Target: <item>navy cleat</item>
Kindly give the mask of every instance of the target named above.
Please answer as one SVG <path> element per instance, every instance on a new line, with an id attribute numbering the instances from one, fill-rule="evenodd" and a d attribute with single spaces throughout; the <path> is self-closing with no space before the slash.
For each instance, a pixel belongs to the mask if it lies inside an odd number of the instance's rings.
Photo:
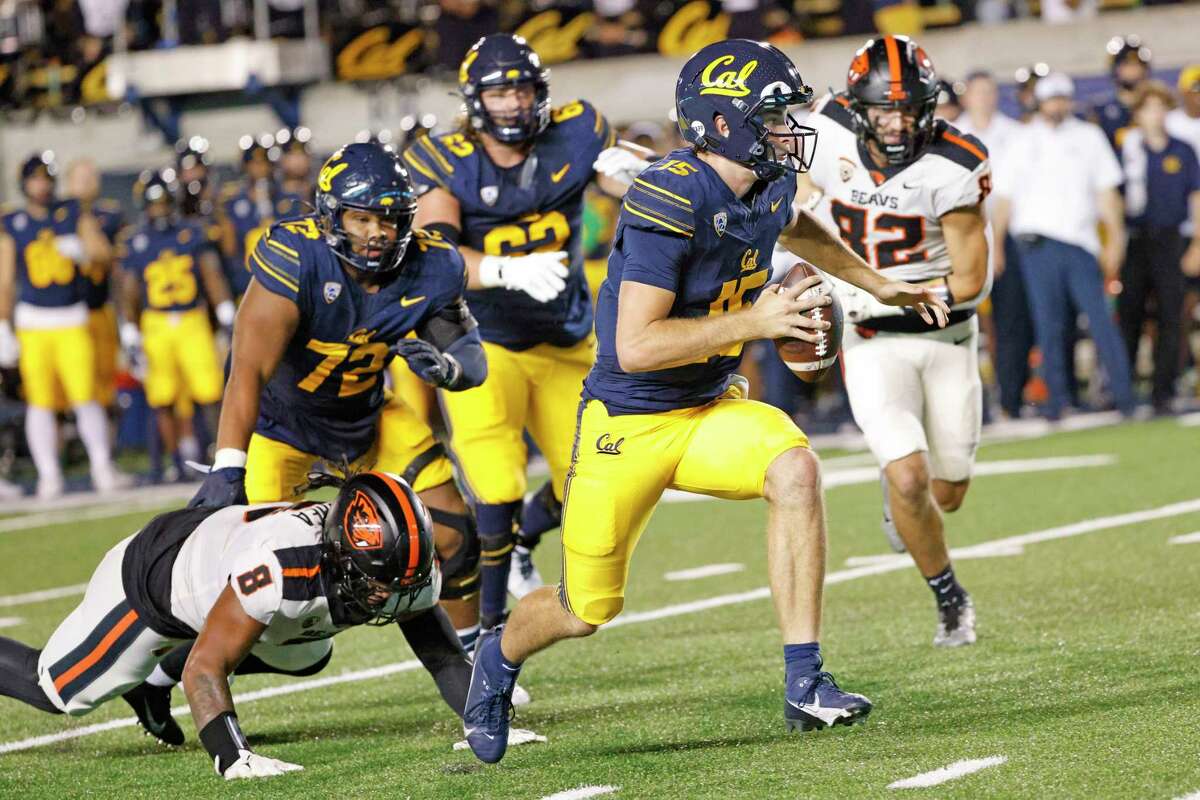
<path id="1" fill-rule="evenodd" d="M 851 725 L 865 721 L 873 707 L 871 701 L 864 696 L 840 690 L 830 673 L 821 672 L 815 675 L 797 679 L 787 687 L 785 702 L 785 721 L 788 732 L 818 730 L 835 725 Z"/>
<path id="2" fill-rule="evenodd" d="M 183 746 L 185 739 L 184 733 L 171 714 L 171 687 L 158 687 L 147 683 L 143 683 L 122 695 L 123 699 L 132 707 L 136 714 L 138 722 L 146 734 L 153 737 L 163 744 L 174 747 Z"/>
<path id="3" fill-rule="evenodd" d="M 504 666 L 500 643 L 503 626 L 499 626 L 481 635 L 476 646 L 474 664 L 463 717 L 465 737 L 475 757 L 486 763 L 497 763 L 504 757 L 508 743 L 509 726 L 513 713 L 512 696 L 519 671 Z"/>

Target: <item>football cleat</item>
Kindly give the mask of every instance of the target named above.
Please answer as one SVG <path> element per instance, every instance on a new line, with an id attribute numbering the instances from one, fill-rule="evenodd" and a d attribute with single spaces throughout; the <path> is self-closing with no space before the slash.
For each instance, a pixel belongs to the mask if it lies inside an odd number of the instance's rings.
<path id="1" fill-rule="evenodd" d="M 906 546 L 899 534 L 891 514 L 889 487 L 885 473 L 881 471 L 880 479 L 883 501 L 881 527 L 893 551 L 897 553 L 906 553 Z"/>
<path id="2" fill-rule="evenodd" d="M 932 644 L 937 647 L 958 647 L 976 643 L 975 618 L 975 610 L 970 596 L 964 593 L 960 602 L 938 606 L 938 628 Z"/>
<path id="3" fill-rule="evenodd" d="M 512 552 L 512 567 L 509 573 L 507 588 L 509 593 L 518 600 L 543 585 L 542 578 L 533 561 L 531 550 L 523 545 L 516 545 Z"/>
<path id="4" fill-rule="evenodd" d="M 465 738 L 476 757 L 486 763 L 497 763 L 502 759 L 507 748 L 510 722 L 513 716 L 512 696 L 519 671 L 506 668 L 503 663 L 500 643 L 503 626 L 499 626 L 481 635 L 476 648 L 475 659 L 463 717 Z"/>
<path id="5" fill-rule="evenodd" d="M 851 725 L 865 721 L 873 706 L 869 699 L 859 694 L 841 691 L 829 672 L 821 672 L 815 675 L 798 679 L 789 685 L 786 690 L 784 716 L 787 732 L 817 730 L 836 725 Z"/>
<path id="6" fill-rule="evenodd" d="M 147 735 L 153 736 L 161 743 L 169 746 L 176 747 L 183 745 L 185 740 L 184 733 L 171 714 L 171 687 L 158 687 L 147 683 L 143 683 L 122 695 L 123 699 L 134 709 L 139 724 Z"/>
<path id="7" fill-rule="evenodd" d="M 529 692 L 522 686 L 518 684 L 514 686 L 511 702 L 514 707 L 522 707 L 528 705 L 532 702 L 532 698 Z"/>

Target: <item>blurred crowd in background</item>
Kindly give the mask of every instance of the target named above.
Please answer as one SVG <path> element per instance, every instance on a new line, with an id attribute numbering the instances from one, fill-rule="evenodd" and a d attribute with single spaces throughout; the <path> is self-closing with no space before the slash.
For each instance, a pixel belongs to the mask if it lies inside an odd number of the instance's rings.
<path id="1" fill-rule="evenodd" d="M 1062 24 L 1109 9 L 1174 2 L 1178 0 L 568 0 L 555 2 L 514 0 L 158 0 L 3 0 L 0 4 L 0 109 L 25 115 L 52 108 L 68 112 L 81 106 L 103 107 L 130 99 L 106 94 L 104 61 L 114 50 L 163 48 L 221 42 L 234 38 L 282 38 L 319 37 L 328 48 L 337 79 L 351 81 L 391 79 L 406 74 L 454 71 L 471 44 L 482 35 L 496 30 L 518 32 L 531 42 L 546 63 L 654 52 L 677 56 L 688 55 L 709 41 L 735 36 L 791 44 L 806 38 L 914 30 L 1031 17 Z"/>
<path id="2" fill-rule="evenodd" d="M 1200 64 L 1155 73 L 1151 49 L 1133 36 L 1107 42 L 1111 68 L 1098 95 L 1080 96 L 1071 80 L 1038 62 L 1012 75 L 994 75 L 982 68 L 944 84 L 937 114 L 986 143 L 999 184 L 988 212 L 1000 196 L 1012 221 L 1004 241 L 997 241 L 996 281 L 991 300 L 981 309 L 986 420 L 1042 416 L 1054 420 L 1081 411 L 1115 408 L 1126 415 L 1176 412 L 1196 407 L 1200 350 L 1200 250 L 1191 228 L 1200 218 Z M 300 127 L 242 136 L 240 163 L 215 164 L 201 135 L 178 141 L 173 163 L 150 165 L 132 188 L 102 198 L 100 175 L 88 160 L 58 165 L 51 152 L 35 154 L 21 167 L 22 192 L 30 199 L 30 178 L 53 178 L 53 191 L 106 218 L 103 228 L 114 244 L 119 275 L 122 236 L 145 220 L 148 184 L 161 182 L 173 199 L 176 215 L 203 228 L 234 298 L 247 286 L 246 254 L 271 223 L 309 210 L 316 170 L 327 153 L 314 152 L 309 131 Z M 1001 176 L 1014 173 L 1013 132 L 1037 128 L 1063 109 L 1072 124 L 1101 133 L 1116 174 L 1109 185 L 1062 183 L 1048 186 L 1036 201 L 1057 209 L 1078 207 L 1102 243 L 1091 254 L 1103 274 L 1103 297 L 1040 284 L 1045 269 L 1030 275 L 1034 249 L 1057 234 L 1019 222 L 1029 202 L 1014 185 L 1002 190 Z M 98 334 L 109 342 L 101 351 L 109 390 L 103 395 L 116 430 L 116 450 L 157 481 L 181 478 L 177 462 L 165 461 L 139 379 L 136 352 L 121 354 L 110 270 L 84 271 Z M 836 372 L 820 385 L 800 382 L 786 369 L 768 342 L 749 348 L 744 367 L 757 396 L 787 411 L 810 435 L 854 430 L 841 378 Z M 437 44 L 429 63 L 447 65 L 484 29 L 493 30 L 511 9 L 461 0 L 443 0 L 438 4 L 399 4 L 434 32 L 448 15 L 465 21 L 450 26 L 457 44 Z M 0 412 L 0 474 L 29 484 L 33 471 L 25 461 L 19 375 L 5 364 Z M 595 190 L 586 205 L 584 244 L 593 292 L 602 280 L 619 202 Z M 662 155 L 681 144 L 673 120 L 666 118 L 613 121 L 623 138 Z M 187 401 L 178 405 L 180 455 L 201 460 L 213 432 Z M 408 116 L 397 130 L 363 131 L 360 135 L 404 148 L 416 135 L 451 122 Z M 778 10 L 780 23 L 766 34 L 812 22 L 792 9 L 769 4 L 727 2 L 723 6 L 763 14 Z M 646 13 L 641 3 L 608 2 L 586 8 L 611 20 Z M 1066 362 L 1042 356 L 1046 325 L 1065 341 Z M 41 13 L 74 15 L 79 26 L 80 8 L 69 3 L 45 6 Z M 1115 196 L 1117 221 L 1099 212 L 1110 188 Z M 619 37 L 604 35 L 604 45 L 589 55 L 619 52 Z M 985 2 L 955 5 L 964 14 L 981 14 Z M 1028 4 L 1003 2 L 1004 13 L 1029 13 Z M 66 38 L 46 35 L 70 50 L 83 40 Z M 67 459 L 84 464 L 82 448 L 76 444 Z M 476 14 L 489 19 L 479 30 L 467 23 Z M 152 31 L 131 38 L 152 47 Z M 125 16 L 130 25 L 139 7 L 135 2 Z M 731 33 L 756 35 L 753 27 Z"/>

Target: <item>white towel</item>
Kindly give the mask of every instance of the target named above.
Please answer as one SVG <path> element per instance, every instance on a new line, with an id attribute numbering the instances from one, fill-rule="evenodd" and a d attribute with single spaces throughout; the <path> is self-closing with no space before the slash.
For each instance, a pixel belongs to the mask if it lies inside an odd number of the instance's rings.
<path id="1" fill-rule="evenodd" d="M 1148 197 L 1147 185 L 1148 158 L 1141 131 L 1132 128 L 1125 135 L 1122 146 L 1122 160 L 1125 177 L 1125 204 L 1127 217 L 1134 218 L 1141 216 L 1145 209 Z"/>

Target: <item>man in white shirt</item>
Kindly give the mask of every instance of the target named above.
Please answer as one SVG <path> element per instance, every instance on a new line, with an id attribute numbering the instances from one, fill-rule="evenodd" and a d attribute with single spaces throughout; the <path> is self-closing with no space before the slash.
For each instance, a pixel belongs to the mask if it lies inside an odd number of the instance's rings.
<path id="1" fill-rule="evenodd" d="M 1025 287 L 1017 261 L 1015 240 L 1010 236 L 994 243 L 993 265 L 994 279 L 991 295 L 995 361 L 1001 408 L 1008 417 L 1015 418 L 1020 414 L 1024 387 L 1029 377 L 1029 354 L 1034 344 L 1033 322 Z M 998 111 L 998 91 L 995 79 L 989 71 L 979 70 L 968 74 L 961 100 L 964 112 L 955 123 L 962 132 L 977 136 L 987 148 L 994 169 L 1006 159 L 1012 140 L 1021 130 L 1022 124 Z M 993 209 L 994 198 L 989 197 L 986 204 L 990 215 Z"/>
<path id="2" fill-rule="evenodd" d="M 1166 130 L 1169 135 L 1187 142 L 1200 154 L 1200 63 L 1185 66 L 1180 73 L 1177 85 L 1180 97 L 1180 105 L 1168 113 L 1166 119 Z"/>
<path id="3" fill-rule="evenodd" d="M 1052 73 L 1038 82 L 1035 95 L 1040 107 L 1038 113 L 1013 141 L 1004 161 L 997 164 L 996 198 L 993 220 L 998 237 L 1010 232 L 1017 241 L 1018 258 L 1027 288 L 1050 397 L 1044 414 L 1053 421 L 1060 417 L 1067 403 L 1066 341 L 1073 317 L 1068 311 L 1072 305 L 1087 315 L 1088 325 L 1115 404 L 1124 415 L 1133 413 L 1134 403 L 1128 359 L 1105 298 L 1102 276 L 1115 279 L 1124 258 L 1125 238 L 1122 201 L 1117 188 L 1122 182 L 1122 171 L 1100 127 L 1073 117 L 1074 83 L 1066 74 Z M 1106 235 L 1102 248 L 1096 223 L 1103 223 Z"/>

